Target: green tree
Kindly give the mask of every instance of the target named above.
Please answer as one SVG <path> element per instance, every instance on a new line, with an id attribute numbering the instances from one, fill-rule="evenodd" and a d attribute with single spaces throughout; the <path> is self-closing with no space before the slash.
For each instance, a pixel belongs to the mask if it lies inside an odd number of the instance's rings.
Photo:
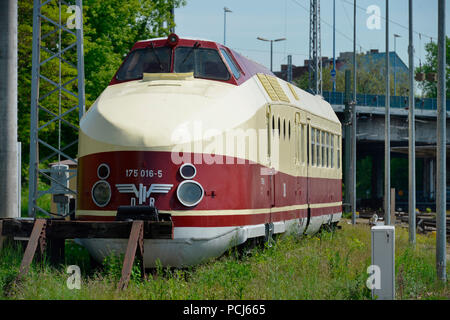
<path id="1" fill-rule="evenodd" d="M 83 2 L 84 30 L 86 105 L 87 109 L 109 83 L 125 56 L 136 41 L 153 37 L 168 36 L 170 28 L 175 25 L 170 13 L 171 6 L 179 7 L 186 4 L 186 0 L 86 0 Z M 22 176 L 25 183 L 28 179 L 30 123 L 32 50 L 33 12 L 33 2 L 28 0 L 18 0 L 18 111 L 19 139 L 22 143 Z M 65 92 L 52 91 L 56 88 L 48 82 L 41 79 L 40 84 L 40 96 L 49 95 L 40 101 L 39 122 L 40 127 L 51 118 L 50 111 L 58 115 L 59 99 L 61 99 L 61 113 L 70 110 L 76 103 L 76 98 Z M 62 83 L 66 83 L 76 75 L 76 69 L 71 65 L 76 65 L 76 52 L 75 47 L 62 55 L 65 61 L 60 65 L 57 59 L 51 61 L 41 66 L 41 74 L 50 79 L 56 81 L 61 68 L 61 75 Z M 39 136 L 56 147 L 60 142 L 62 147 L 76 139 L 71 128 L 62 122 L 62 128 L 61 142 L 58 141 L 58 122 L 55 121 L 40 131 Z M 41 62 L 60 50 L 57 46 L 59 33 L 55 32 L 42 39 L 41 46 L 49 49 L 49 51 L 41 50 Z M 59 18 L 59 9 L 57 1 L 51 1 L 43 7 L 43 14 L 56 22 Z M 62 32 L 61 39 L 64 48 L 74 41 L 74 37 L 66 32 Z M 56 27 L 42 18 L 42 34 L 54 31 Z M 63 25 L 72 13 L 67 13 L 67 6 L 63 5 L 61 9 Z M 71 91 L 77 92 L 77 80 L 66 84 L 65 88 Z M 40 158 L 50 155 L 52 151 L 40 148 Z M 74 157 L 77 151 L 75 144 L 68 152 Z M 77 118 L 77 113 L 71 113 L 64 119 Z M 69 5 L 75 4 L 73 0 L 68 0 Z"/>
<path id="2" fill-rule="evenodd" d="M 371 58 L 365 58 L 363 54 L 358 54 L 356 59 L 357 63 L 357 94 L 374 94 L 385 95 L 385 68 L 384 61 L 379 60 L 377 61 Z M 396 91 L 397 95 L 406 95 L 408 91 L 407 73 L 396 73 Z M 322 68 L 322 85 L 323 91 L 332 91 L 332 79 L 330 73 L 332 69 L 332 65 L 328 65 Z M 341 69 L 336 71 L 336 92 L 345 92 L 345 71 Z M 294 82 L 301 88 L 305 90 L 308 89 L 308 84 L 309 74 L 305 73 L 300 78 L 294 79 Z M 394 92 L 393 72 L 391 69 L 390 76 L 390 90 L 392 96 Z M 351 61 L 349 67 L 352 68 Z M 351 72 L 351 79 L 353 75 L 353 72 Z"/>
<path id="3" fill-rule="evenodd" d="M 416 73 L 421 72 L 426 74 L 429 73 L 437 73 L 437 55 L 438 51 L 437 47 L 437 43 L 432 42 L 425 44 L 426 56 L 426 60 L 424 64 L 416 68 Z M 433 98 L 437 98 L 437 82 L 433 81 L 426 80 L 419 82 L 419 87 L 422 91 L 425 97 Z M 449 96 L 450 92 L 450 40 L 447 36 L 446 39 L 446 95 Z"/>
<path id="4" fill-rule="evenodd" d="M 140 40 L 169 35 L 169 31 L 174 24 L 170 11 L 173 2 L 176 8 L 186 4 L 185 0 L 100 0 L 84 0 L 84 13 L 85 59 L 86 92 L 90 102 L 96 99 L 100 93 L 104 90 L 121 64 L 124 57 L 130 50 L 134 43 Z"/>

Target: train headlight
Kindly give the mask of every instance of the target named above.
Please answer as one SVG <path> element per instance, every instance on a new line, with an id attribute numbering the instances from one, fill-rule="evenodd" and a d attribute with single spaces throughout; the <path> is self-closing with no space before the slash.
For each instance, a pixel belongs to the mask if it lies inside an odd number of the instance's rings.
<path id="1" fill-rule="evenodd" d="M 177 45 L 179 40 L 179 37 L 175 34 L 173 33 L 169 35 L 167 40 L 168 40 L 169 45 L 173 47 Z"/>
<path id="2" fill-rule="evenodd" d="M 196 174 L 196 170 L 195 166 L 189 163 L 184 163 L 180 168 L 180 175 L 185 179 L 192 179 L 194 178 Z"/>
<path id="3" fill-rule="evenodd" d="M 177 189 L 177 196 L 179 200 L 183 205 L 188 207 L 192 207 L 198 204 L 202 199 L 204 195 L 204 190 L 202 186 L 198 182 L 190 180 L 187 180 L 180 183 Z"/>
<path id="4" fill-rule="evenodd" d="M 97 174 L 100 179 L 107 179 L 109 177 L 110 173 L 110 169 L 108 165 L 104 163 L 101 163 L 97 169 Z"/>
<path id="5" fill-rule="evenodd" d="M 93 201 L 97 206 L 102 207 L 106 206 L 109 202 L 111 198 L 111 188 L 108 182 L 104 181 L 99 181 L 94 184 L 94 185 L 91 192 Z"/>

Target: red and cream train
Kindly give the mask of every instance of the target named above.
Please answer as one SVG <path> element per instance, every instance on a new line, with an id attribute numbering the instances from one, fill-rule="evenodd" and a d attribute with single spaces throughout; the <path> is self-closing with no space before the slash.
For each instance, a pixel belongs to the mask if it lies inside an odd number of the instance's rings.
<path id="1" fill-rule="evenodd" d="M 342 214 L 341 171 L 341 125 L 331 106 L 320 97 L 312 95 L 274 76 L 269 70 L 217 42 L 179 37 L 173 34 L 168 37 L 140 41 L 135 44 L 109 85 L 83 117 L 79 137 L 78 192 L 76 218 L 84 220 L 114 220 L 119 206 L 155 206 L 160 213 L 170 214 L 174 227 L 173 240 L 145 240 L 145 265 L 151 267 L 158 258 L 163 265 L 178 266 L 195 264 L 220 255 L 232 246 L 241 244 L 252 238 L 266 237 L 273 233 L 314 233 L 324 224 L 336 224 Z M 96 259 L 101 260 L 112 251 L 125 253 L 127 241 L 122 239 L 85 239 L 80 241 Z"/>

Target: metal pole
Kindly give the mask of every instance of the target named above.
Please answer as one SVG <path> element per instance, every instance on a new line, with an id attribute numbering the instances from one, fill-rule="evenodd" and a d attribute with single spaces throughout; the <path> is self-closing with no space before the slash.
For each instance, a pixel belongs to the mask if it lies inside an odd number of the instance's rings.
<path id="1" fill-rule="evenodd" d="M 396 38 L 397 38 L 394 34 L 394 59 L 393 63 L 394 79 L 394 94 L 392 95 L 396 96 Z"/>
<path id="2" fill-rule="evenodd" d="M 408 208 L 409 214 L 409 242 L 414 245 L 416 241 L 416 217 L 415 213 L 416 203 L 416 186 L 415 167 L 416 169 L 415 160 L 415 112 L 414 89 L 414 60 L 413 53 L 414 55 L 413 36 L 413 15 L 412 0 L 409 0 L 409 46 L 408 48 L 409 58 L 409 132 L 409 204 Z"/>
<path id="3" fill-rule="evenodd" d="M 357 89 L 356 74 L 356 0 L 354 0 L 354 13 L 353 48 L 353 92 L 352 115 L 352 161 L 351 165 L 352 177 L 351 195 L 352 207 L 352 223 L 356 225 L 356 127 L 357 123 L 356 114 L 356 93 Z"/>
<path id="4" fill-rule="evenodd" d="M 287 72 L 287 81 L 290 83 L 292 83 L 292 55 L 288 55 L 288 59 Z"/>
<path id="5" fill-rule="evenodd" d="M 227 12 L 225 7 L 224 10 L 224 45 L 226 45 L 226 12 Z"/>
<path id="6" fill-rule="evenodd" d="M 437 109 L 437 187 L 436 210 L 436 263 L 438 280 L 446 281 L 446 85 L 445 81 L 446 77 L 445 73 L 446 63 L 446 47 L 445 24 L 445 0 L 439 0 L 438 5 L 438 69 L 437 100 L 438 104 Z"/>
<path id="7" fill-rule="evenodd" d="M 79 25 L 76 30 L 77 44 L 77 67 L 78 83 L 79 117 L 80 122 L 85 112 L 85 85 L 84 62 L 84 37 L 83 24 L 84 26 L 83 19 L 83 13 L 82 0 L 76 0 L 76 4 L 80 9 Z"/>
<path id="8" fill-rule="evenodd" d="M 174 2 L 176 1 L 172 1 L 171 14 L 172 21 L 175 25 L 175 14 L 174 10 L 175 8 L 175 4 Z M 173 33 L 175 33 L 175 26 L 174 26 L 170 28 L 170 32 Z"/>
<path id="9" fill-rule="evenodd" d="M 315 85 L 315 95 L 319 94 L 319 62 L 320 56 L 318 52 L 318 24 L 319 20 L 318 15 L 318 1 L 320 0 L 315 0 L 314 12 L 315 16 L 315 22 L 314 31 L 315 35 L 314 38 L 315 44 L 314 42 L 315 58 L 314 62 L 315 64 L 315 73 L 314 77 Z"/>
<path id="10" fill-rule="evenodd" d="M 224 12 L 224 45 L 226 45 L 226 13 L 230 12 L 230 13 L 232 12 L 229 8 L 225 7 L 223 8 Z"/>
<path id="11" fill-rule="evenodd" d="M 270 69 L 271 73 L 273 71 L 272 66 L 273 60 L 272 62 L 273 56 L 273 40 L 270 40 Z"/>
<path id="12" fill-rule="evenodd" d="M 385 35 L 386 43 L 386 61 L 385 59 L 386 67 L 386 88 L 385 101 L 386 99 L 385 108 L 385 188 L 384 193 L 385 221 L 385 225 L 390 225 L 390 210 L 391 212 L 390 203 L 391 202 L 390 195 L 391 190 L 390 183 L 390 81 L 389 77 L 390 73 L 389 62 L 390 64 L 389 57 L 389 0 L 386 0 L 386 37 Z"/>
<path id="13" fill-rule="evenodd" d="M 335 0 L 333 0 L 333 76 L 333 90 L 332 88 L 333 93 L 336 92 L 336 82 L 335 65 L 336 67 L 335 60 Z"/>
<path id="14" fill-rule="evenodd" d="M 0 217 L 18 217 L 18 185 L 17 136 L 17 87 L 18 83 L 17 66 L 17 55 L 18 17 L 17 13 L 18 7 L 16 0 L 5 0 L 0 2 L 0 29 L 2 30 L 0 34 Z"/>
<path id="15" fill-rule="evenodd" d="M 35 209 L 37 196 L 38 172 L 37 174 L 39 160 L 38 149 L 38 126 L 33 124 L 37 124 L 38 120 L 39 79 L 40 67 L 40 52 L 41 30 L 41 23 L 40 12 L 41 0 L 34 0 L 33 11 L 33 29 L 32 52 L 32 72 L 31 91 L 30 130 L 30 155 L 29 178 L 29 192 L 28 215 L 30 217 L 35 217 L 36 211 Z"/>
<path id="16" fill-rule="evenodd" d="M 350 196 L 351 176 L 350 160 L 351 152 L 351 130 L 350 126 L 351 122 L 350 98 L 351 84 L 351 70 L 345 70 L 345 81 L 344 104 L 345 107 L 344 112 L 344 120 L 345 118 L 344 127 L 345 145 L 344 152 L 345 150 L 344 159 L 344 170 L 345 174 L 344 178 L 345 192 L 344 200 L 345 204 L 345 211 L 346 213 L 351 211 L 351 200 Z"/>

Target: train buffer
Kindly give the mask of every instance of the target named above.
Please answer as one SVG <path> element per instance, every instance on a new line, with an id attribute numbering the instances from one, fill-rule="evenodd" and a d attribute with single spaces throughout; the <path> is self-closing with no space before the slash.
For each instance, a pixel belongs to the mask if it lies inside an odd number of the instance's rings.
<path id="1" fill-rule="evenodd" d="M 64 244 L 66 239 L 100 238 L 123 239 L 128 239 L 128 243 L 124 258 L 122 270 L 122 275 L 118 285 L 119 290 L 126 288 L 130 279 L 132 267 L 136 257 L 140 260 L 141 272 L 142 277 L 145 277 L 145 267 L 143 258 L 144 252 L 144 239 L 173 239 L 173 221 L 136 220 L 120 221 L 84 221 L 56 219 L 10 218 L 0 219 L 0 236 L 19 238 L 26 238 L 28 241 L 16 281 L 19 281 L 26 275 L 36 253 L 41 257 L 47 254 L 52 264 L 57 264 L 64 260 Z"/>

